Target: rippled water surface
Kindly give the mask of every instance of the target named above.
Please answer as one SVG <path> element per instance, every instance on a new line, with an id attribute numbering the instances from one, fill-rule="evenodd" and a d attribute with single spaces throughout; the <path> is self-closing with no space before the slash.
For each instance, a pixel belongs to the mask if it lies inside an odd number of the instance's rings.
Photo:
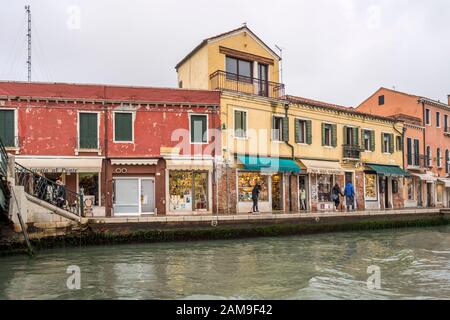
<path id="1" fill-rule="evenodd" d="M 153 298 L 160 299 L 177 298 L 200 299 L 204 298 L 295 299 L 450 299 L 450 227 L 433 228 L 328 234 L 308 236 L 221 241 L 154 244 L 124 245 L 109 247 L 91 247 L 60 249 L 40 252 L 37 257 L 30 259 L 24 256 L 0 257 L 0 299 L 146 299 Z M 81 271 L 81 290 L 68 290 L 66 283 L 68 276 L 67 267 L 77 265 Z M 374 265 L 381 269 L 381 289 L 368 289 L 367 282 L 368 277 L 367 268 Z"/>

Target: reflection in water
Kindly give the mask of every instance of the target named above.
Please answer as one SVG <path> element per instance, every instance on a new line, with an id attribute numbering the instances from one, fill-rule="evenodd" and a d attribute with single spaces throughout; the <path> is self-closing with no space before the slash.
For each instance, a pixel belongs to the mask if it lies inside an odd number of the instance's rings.
<path id="1" fill-rule="evenodd" d="M 450 298 L 450 227 L 329 234 L 311 236 L 222 241 L 131 245 L 61 249 L 41 252 L 35 259 L 19 256 L 0 258 L 0 299 L 101 299 L 196 298 L 327 299 L 397 299 L 408 298 L 419 299 Z M 81 270 L 81 290 L 68 290 L 65 283 L 69 275 L 66 271 L 69 265 L 78 265 Z M 372 264 L 381 268 L 381 290 L 368 290 L 366 282 L 368 278 L 367 269 Z"/>

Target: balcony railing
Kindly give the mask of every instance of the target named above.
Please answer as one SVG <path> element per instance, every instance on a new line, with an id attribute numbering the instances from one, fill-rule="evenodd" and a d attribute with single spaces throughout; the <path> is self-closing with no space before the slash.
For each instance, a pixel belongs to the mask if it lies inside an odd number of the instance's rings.
<path id="1" fill-rule="evenodd" d="M 419 155 L 412 154 L 414 155 L 407 154 L 407 163 L 408 167 L 422 168 L 426 168 L 430 166 L 431 162 L 426 155 L 422 155 L 418 154 Z"/>
<path id="2" fill-rule="evenodd" d="M 358 160 L 361 158 L 361 154 L 362 150 L 360 146 L 356 145 L 343 145 L 343 158 L 345 159 Z"/>
<path id="3" fill-rule="evenodd" d="M 284 84 L 272 82 L 250 77 L 243 76 L 223 71 L 217 71 L 210 75 L 211 90 L 227 90 L 271 98 L 277 99 L 283 97 L 285 94 L 285 89 Z"/>
<path id="4" fill-rule="evenodd" d="M 75 144 L 77 150 L 98 150 L 100 147 L 99 139 L 97 138 L 82 138 L 78 137 L 74 139 L 74 146 Z"/>

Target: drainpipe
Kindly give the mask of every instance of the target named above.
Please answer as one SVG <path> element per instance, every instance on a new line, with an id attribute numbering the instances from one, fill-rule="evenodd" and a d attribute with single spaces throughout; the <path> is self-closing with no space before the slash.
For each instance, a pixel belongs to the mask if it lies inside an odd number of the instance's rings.
<path id="1" fill-rule="evenodd" d="M 292 189 L 291 185 L 292 173 L 293 172 L 289 173 L 288 199 L 289 207 L 289 211 L 291 212 L 293 211 L 292 207 Z M 293 145 L 289 143 L 289 137 L 288 135 L 287 140 L 284 141 L 287 146 L 290 147 L 292 160 L 295 160 L 294 146 Z M 286 102 L 284 106 L 285 110 L 285 118 L 288 119 L 289 119 L 288 114 L 289 104 L 287 103 Z"/>

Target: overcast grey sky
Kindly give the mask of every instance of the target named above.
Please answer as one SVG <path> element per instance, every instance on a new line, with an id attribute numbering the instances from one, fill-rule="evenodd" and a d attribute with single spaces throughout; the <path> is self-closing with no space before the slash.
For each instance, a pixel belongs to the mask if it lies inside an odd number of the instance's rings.
<path id="1" fill-rule="evenodd" d="M 326 0 L 304 1 L 282 0 L 230 0 L 224 1 L 202 0 L 146 0 L 0 0 L 0 80 L 26 80 L 26 21 L 24 5 L 31 4 L 33 24 L 33 80 L 40 81 L 87 83 L 99 83 L 171 87 L 176 86 L 175 64 L 203 39 L 238 27 L 244 22 L 272 48 L 276 44 L 283 48 L 284 79 L 288 93 L 354 107 L 381 86 L 426 96 L 444 101 L 450 92 L 450 0 Z"/>

